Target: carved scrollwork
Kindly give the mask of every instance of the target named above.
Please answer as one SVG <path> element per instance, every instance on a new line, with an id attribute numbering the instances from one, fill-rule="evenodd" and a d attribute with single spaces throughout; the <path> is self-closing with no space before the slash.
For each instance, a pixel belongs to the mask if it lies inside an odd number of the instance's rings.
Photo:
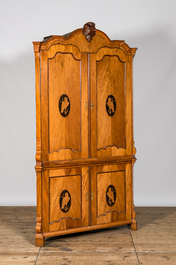
<path id="1" fill-rule="evenodd" d="M 36 230 L 35 228 L 36 232 L 37 233 L 41 233 L 42 231 L 42 217 L 37 217 L 36 222 L 37 222 L 36 225 Z"/>
<path id="2" fill-rule="evenodd" d="M 83 33 L 86 37 L 87 41 L 89 42 L 91 41 L 93 36 L 94 36 L 96 31 L 95 24 L 94 22 L 88 22 L 84 25 L 83 29 Z"/>
<path id="3" fill-rule="evenodd" d="M 137 154 L 136 153 L 135 142 L 133 140 L 133 155 Z"/>

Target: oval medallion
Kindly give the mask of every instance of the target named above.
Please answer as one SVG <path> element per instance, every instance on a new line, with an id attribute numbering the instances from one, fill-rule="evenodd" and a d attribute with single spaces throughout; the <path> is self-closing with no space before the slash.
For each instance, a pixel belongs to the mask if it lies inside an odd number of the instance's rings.
<path id="1" fill-rule="evenodd" d="M 65 213 L 68 212 L 71 206 L 71 197 L 70 193 L 66 190 L 63 190 L 60 196 L 60 209 L 63 210 L 61 211 Z"/>
<path id="2" fill-rule="evenodd" d="M 108 186 L 106 193 L 106 199 L 107 203 L 109 206 L 113 206 L 115 204 L 116 198 L 116 191 L 114 186 L 113 185 L 109 185 L 111 186 Z"/>
<path id="3" fill-rule="evenodd" d="M 70 111 L 70 102 L 69 97 L 65 94 L 64 94 L 60 97 L 59 104 L 59 108 L 60 114 L 64 117 L 68 116 L 68 115 Z"/>
<path id="4" fill-rule="evenodd" d="M 116 101 L 113 95 L 109 95 L 107 98 L 106 103 L 106 110 L 109 116 L 113 116 L 115 114 L 116 110 Z"/>

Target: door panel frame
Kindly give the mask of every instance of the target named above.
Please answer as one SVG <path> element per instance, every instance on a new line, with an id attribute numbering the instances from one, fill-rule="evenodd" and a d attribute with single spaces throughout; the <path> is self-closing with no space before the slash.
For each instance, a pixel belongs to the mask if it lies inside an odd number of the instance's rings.
<path id="1" fill-rule="evenodd" d="M 88 158 L 88 109 L 86 109 L 86 102 L 88 102 L 88 66 L 87 53 L 80 53 L 79 49 L 76 46 L 70 45 L 55 44 L 50 47 L 48 51 L 41 51 L 40 63 L 41 67 L 40 68 L 40 72 L 42 72 L 41 77 L 41 101 L 42 123 L 42 140 L 43 138 L 42 145 L 42 159 L 44 162 L 47 161 L 66 160 L 70 159 L 71 160 L 83 158 Z M 49 151 L 49 91 L 49 82 L 48 63 L 49 59 L 53 58 L 57 53 L 67 54 L 71 54 L 75 59 L 80 61 L 80 69 L 81 73 L 80 80 L 80 92 L 81 122 L 80 127 L 81 125 L 81 151 L 72 150 L 68 147 L 62 149 L 51 153 Z"/>
<path id="2" fill-rule="evenodd" d="M 61 169 L 45 170 L 42 173 L 42 229 L 43 233 L 51 231 L 50 232 L 58 230 L 60 231 L 64 229 L 69 229 L 81 227 L 90 225 L 89 224 L 89 206 L 90 208 L 89 197 L 90 190 L 89 183 L 89 169 L 90 168 L 86 167 L 79 168 L 75 168 L 74 169 L 70 168 L 65 169 L 65 168 Z M 73 218 L 69 218 L 69 216 L 63 217 L 62 220 L 58 220 L 64 222 L 62 223 L 60 228 L 60 224 L 57 225 L 57 221 L 53 222 L 50 225 L 50 179 L 58 178 L 59 177 L 78 176 L 81 175 L 81 202 L 80 200 L 81 206 L 81 220 L 76 220 L 77 218 L 74 220 Z M 69 222 L 68 223 L 67 219 L 72 219 L 73 221 Z"/>
<path id="3" fill-rule="evenodd" d="M 91 102 L 93 106 L 91 113 L 91 157 L 98 157 L 121 156 L 132 155 L 133 151 L 133 122 L 132 99 L 132 54 L 125 54 L 125 52 L 119 48 L 112 48 L 104 47 L 100 49 L 94 54 L 90 54 L 90 86 Z M 125 92 L 124 90 L 125 98 L 125 117 L 126 123 L 125 121 L 126 144 L 126 148 L 117 147 L 113 146 L 110 146 L 104 149 L 98 151 L 97 144 L 97 105 L 97 89 L 95 89 L 97 85 L 96 68 L 96 62 L 102 59 L 105 55 L 110 56 L 118 56 L 119 60 L 125 63 L 126 70 L 125 77 Z"/>
<path id="4" fill-rule="evenodd" d="M 114 221 L 113 213 L 111 217 L 107 217 L 111 219 L 112 220 L 105 220 L 105 223 L 108 222 L 126 221 L 132 219 L 132 207 L 133 203 L 132 192 L 132 182 L 133 172 L 132 163 L 127 163 L 129 164 L 110 165 L 94 166 L 91 169 L 91 196 L 93 195 L 93 197 L 91 197 L 91 213 L 92 213 L 91 220 L 91 225 L 98 225 L 98 220 L 99 216 L 97 215 L 98 199 L 97 178 L 97 174 L 105 173 L 118 172 L 124 171 L 125 175 L 124 174 L 125 188 L 125 193 L 124 198 L 125 202 L 125 210 L 124 215 L 120 215 L 120 211 L 118 214 L 118 219 Z M 104 213 L 106 219 L 106 215 L 108 213 Z"/>

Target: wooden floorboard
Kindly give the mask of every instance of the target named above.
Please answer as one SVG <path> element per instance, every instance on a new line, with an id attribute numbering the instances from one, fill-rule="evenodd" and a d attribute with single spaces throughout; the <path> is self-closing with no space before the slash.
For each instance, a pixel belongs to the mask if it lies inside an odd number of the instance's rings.
<path id="1" fill-rule="evenodd" d="M 35 247 L 35 231 L 36 207 L 0 207 L 0 265 L 30 264 L 37 265 L 49 264 L 47 265 L 66 264 L 92 264 L 101 265 L 106 264 L 113 265 L 117 264 L 122 265 L 138 265 L 159 264 L 161 265 L 170 264 L 176 265 L 176 207 L 137 207 L 136 209 L 138 224 L 138 231 L 129 230 L 128 226 L 124 226 L 68 235 L 46 239 L 46 244 L 44 248 Z"/>

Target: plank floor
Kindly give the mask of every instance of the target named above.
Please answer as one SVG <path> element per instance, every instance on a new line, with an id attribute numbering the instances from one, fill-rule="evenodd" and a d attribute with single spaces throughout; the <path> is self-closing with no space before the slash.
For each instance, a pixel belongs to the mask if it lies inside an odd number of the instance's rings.
<path id="1" fill-rule="evenodd" d="M 153 265 L 157 264 L 164 265 L 176 264 L 176 207 L 137 207 L 136 209 L 138 224 L 138 231 L 131 231 L 128 226 L 124 226 L 64 236 L 47 239 L 45 247 L 41 248 L 35 246 L 35 229 L 36 207 L 0 207 L 0 265 L 32 264 L 35 265 L 54 265 L 59 264 L 64 265 L 71 264 L 76 265 L 80 264 L 103 265 L 112 265 L 116 264 L 123 265 Z"/>

